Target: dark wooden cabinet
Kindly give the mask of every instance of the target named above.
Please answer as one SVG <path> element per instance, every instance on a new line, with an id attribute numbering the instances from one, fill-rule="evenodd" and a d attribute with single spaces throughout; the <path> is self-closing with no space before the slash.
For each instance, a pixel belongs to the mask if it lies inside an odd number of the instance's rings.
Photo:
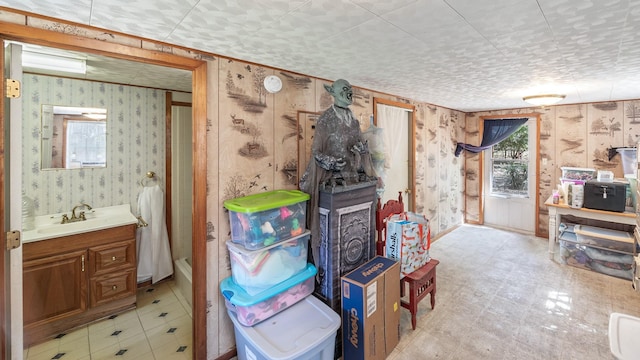
<path id="1" fill-rule="evenodd" d="M 23 244 L 23 295 L 24 341 L 25 347 L 37 343 L 91 322 L 135 307 L 136 295 L 136 244 L 135 236 L 136 226 L 134 224 L 102 230 Z"/>

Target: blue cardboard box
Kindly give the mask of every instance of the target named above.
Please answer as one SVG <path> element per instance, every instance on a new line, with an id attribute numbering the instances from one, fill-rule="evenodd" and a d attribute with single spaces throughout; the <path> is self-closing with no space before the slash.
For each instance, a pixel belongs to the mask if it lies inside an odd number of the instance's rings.
<path id="1" fill-rule="evenodd" d="M 343 359 L 355 360 L 359 359 L 368 360 L 386 359 L 398 343 L 400 336 L 400 267 L 397 261 L 381 256 L 377 256 L 341 278 L 342 302 L 342 333 Z"/>

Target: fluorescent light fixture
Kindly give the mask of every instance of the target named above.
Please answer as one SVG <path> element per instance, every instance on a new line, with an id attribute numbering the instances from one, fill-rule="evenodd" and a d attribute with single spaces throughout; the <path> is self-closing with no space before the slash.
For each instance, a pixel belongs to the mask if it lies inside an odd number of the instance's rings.
<path id="1" fill-rule="evenodd" d="M 552 94 L 548 94 L 544 95 L 539 95 L 529 96 L 523 97 L 523 100 L 528 103 L 537 106 L 546 106 L 555 104 L 564 99 L 566 95 Z"/>
<path id="2" fill-rule="evenodd" d="M 81 74 L 86 74 L 86 60 L 82 59 L 60 56 L 29 51 L 22 51 L 22 67 L 31 68 Z"/>
<path id="3" fill-rule="evenodd" d="M 97 113 L 90 113 L 88 114 L 82 114 L 85 116 L 92 119 L 97 120 L 105 120 L 106 118 L 106 114 L 102 113 L 103 114 Z"/>

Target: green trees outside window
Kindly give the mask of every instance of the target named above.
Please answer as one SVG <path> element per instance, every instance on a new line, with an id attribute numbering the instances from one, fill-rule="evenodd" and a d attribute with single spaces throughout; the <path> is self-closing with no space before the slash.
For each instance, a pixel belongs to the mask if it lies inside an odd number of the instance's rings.
<path id="1" fill-rule="evenodd" d="M 491 156 L 491 194 L 496 195 L 520 196 L 524 197 L 529 196 L 528 176 L 529 168 L 528 133 L 528 126 L 523 125 L 508 138 L 497 144 L 492 147 Z"/>

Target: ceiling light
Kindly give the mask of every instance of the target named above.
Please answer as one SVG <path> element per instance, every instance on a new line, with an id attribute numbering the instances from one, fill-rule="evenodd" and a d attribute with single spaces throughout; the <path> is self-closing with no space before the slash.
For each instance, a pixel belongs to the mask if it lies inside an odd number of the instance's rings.
<path id="1" fill-rule="evenodd" d="M 96 120 L 105 120 L 106 118 L 106 114 L 102 113 L 103 114 L 97 113 L 91 113 L 87 114 L 82 114 L 86 117 Z"/>
<path id="2" fill-rule="evenodd" d="M 544 106 L 551 105 L 555 104 L 564 99 L 566 95 L 552 94 L 548 94 L 546 95 L 539 95 L 529 96 L 523 97 L 523 100 L 528 103 L 537 106 Z"/>
<path id="3" fill-rule="evenodd" d="M 28 51 L 22 51 L 22 66 L 26 68 L 32 68 L 72 73 L 86 74 L 86 61 L 83 59 L 67 57 Z"/>

